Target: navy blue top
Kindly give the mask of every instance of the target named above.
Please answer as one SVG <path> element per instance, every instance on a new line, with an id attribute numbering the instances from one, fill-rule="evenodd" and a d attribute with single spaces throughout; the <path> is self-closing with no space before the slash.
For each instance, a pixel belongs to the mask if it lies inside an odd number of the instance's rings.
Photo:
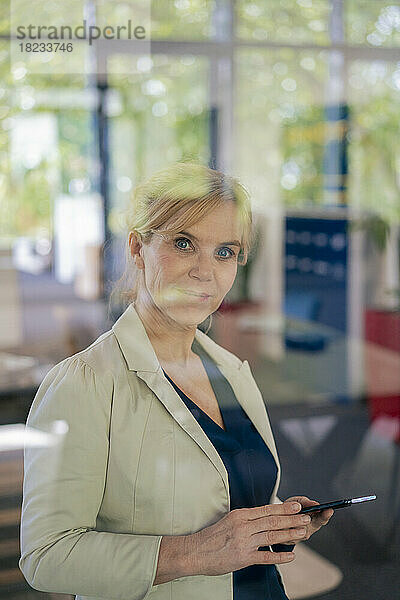
<path id="1" fill-rule="evenodd" d="M 253 424 L 237 400 L 234 391 L 213 360 L 195 339 L 191 350 L 200 356 L 217 399 L 226 431 L 225 431 L 188 397 L 163 370 L 165 375 L 197 420 L 223 460 L 228 476 L 230 495 L 230 509 L 261 506 L 268 503 L 276 481 L 277 466 L 269 449 Z M 233 592 L 234 600 L 288 600 L 275 565 L 255 564 L 233 572 Z M 276 545 L 275 550 L 290 551 L 292 546 Z M 258 549 L 269 549 L 265 546 Z"/>

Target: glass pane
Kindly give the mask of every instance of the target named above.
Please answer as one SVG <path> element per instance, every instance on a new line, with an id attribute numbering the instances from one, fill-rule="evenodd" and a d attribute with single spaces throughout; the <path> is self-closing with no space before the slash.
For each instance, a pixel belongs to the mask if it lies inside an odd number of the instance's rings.
<path id="1" fill-rule="evenodd" d="M 27 73 L 22 66 L 13 65 L 11 69 L 8 62 L 4 61 L 0 67 L 2 71 L 2 85 L 0 89 L 0 162 L 1 166 L 0 189 L 0 241 L 13 248 L 13 255 L 16 268 L 33 274 L 52 269 L 58 280 L 64 283 L 72 283 L 83 260 L 80 253 L 85 245 L 94 243 L 99 245 L 103 242 L 101 229 L 92 222 L 89 227 L 82 227 L 82 223 L 96 212 L 97 224 L 101 224 L 101 208 L 97 191 L 97 168 L 94 153 L 94 125 L 92 115 L 96 105 L 96 93 L 87 88 L 84 78 L 79 76 L 69 77 L 55 75 L 51 79 Z M 5 54 L 1 49 L 0 56 Z"/>
<path id="2" fill-rule="evenodd" d="M 151 10 L 151 0 L 117 0 L 111 3 L 107 0 L 96 0 L 96 22 L 101 27 L 108 25 L 113 27 L 125 25 L 130 19 L 132 30 L 137 26 L 147 25 L 148 18 Z M 127 36 L 121 35 L 121 39 Z"/>
<path id="3" fill-rule="evenodd" d="M 400 2 L 397 0 L 392 1 L 388 0 L 384 1 L 368 0 L 348 0 L 344 3 L 345 9 L 346 31 L 347 42 L 354 44 L 361 44 L 378 47 L 383 46 L 398 46 L 400 43 Z"/>
<path id="4" fill-rule="evenodd" d="M 288 43 L 312 43 L 325 45 L 329 43 L 329 27 L 330 5 L 329 0 L 281 0 L 277 2 L 267 2 L 263 0 L 237 0 L 237 34 L 239 38 L 249 40 Z"/>
<path id="5" fill-rule="evenodd" d="M 380 215 L 389 223 L 400 223 L 400 123 L 398 118 L 400 102 L 400 63 L 354 61 L 349 68 L 349 99 L 351 119 L 351 131 L 349 149 L 350 168 L 349 191 L 350 202 Z"/>
<path id="6" fill-rule="evenodd" d="M 215 9 L 216 0 L 171 0 L 167 2 L 151 2 L 151 39 L 198 40 L 210 38 L 213 32 L 211 21 L 212 14 Z"/>
<path id="7" fill-rule="evenodd" d="M 9 34 L 10 30 L 10 7 L 9 2 L 1 2 L 0 5 L 0 34 Z"/>
<path id="8" fill-rule="evenodd" d="M 287 49 L 269 51 L 247 50 L 238 52 L 236 62 L 237 73 L 236 102 L 235 108 L 237 132 L 235 147 L 235 164 L 244 177 L 251 182 L 255 192 L 254 198 L 263 206 L 267 203 L 284 203 L 289 206 L 317 205 L 323 202 L 323 186 L 322 169 L 325 133 L 324 124 L 324 92 L 327 75 L 327 51 L 295 51 Z"/>
<path id="9" fill-rule="evenodd" d="M 44 27 L 52 25 L 59 27 L 63 25 L 73 27 L 81 23 L 85 15 L 85 0 L 69 0 L 68 4 L 60 0 L 50 0 L 45 3 L 35 3 L 35 17 L 33 20 L 32 5 L 28 0 L 11 0 L 7 3 L 2 3 L 8 5 L 14 34 L 17 35 L 17 26 L 26 26 L 31 25 L 31 32 L 35 37 L 39 37 L 39 26 L 43 27 L 41 34 L 44 38 L 49 32 Z M 26 33 L 29 33 L 27 29 Z"/>
<path id="10" fill-rule="evenodd" d="M 121 270 L 125 263 L 124 253 L 127 229 L 126 216 L 132 190 L 139 182 L 157 170 L 179 160 L 195 160 L 207 165 L 209 158 L 209 125 L 208 92 L 209 67 L 207 59 L 186 55 L 178 57 L 163 55 L 137 57 L 114 55 L 109 61 L 109 89 L 107 98 L 109 122 L 110 168 L 110 195 L 108 225 L 113 235 L 110 247 L 106 248 L 106 263 L 110 266 L 106 276 L 114 280 L 121 276 Z M 119 314 L 120 307 L 116 307 L 115 315 Z"/>
<path id="11" fill-rule="evenodd" d="M 163 55 L 154 55 L 150 58 L 115 55 L 109 62 L 110 79 L 109 101 L 111 168 L 111 198 L 110 227 L 116 235 L 122 230 L 118 214 L 125 209 L 132 189 L 142 178 L 167 164 L 179 160 L 192 159 L 207 164 L 209 157 L 208 129 L 209 125 L 208 96 L 208 61 L 204 58 L 185 55 L 178 57 Z"/>
<path id="12" fill-rule="evenodd" d="M 146 0 L 126 0 L 111 3 L 107 0 L 96 0 L 96 11 L 100 26 L 106 24 L 113 26 L 125 24 L 128 19 L 132 19 L 132 27 L 146 23 L 151 14 L 151 23 L 150 32 L 151 39 L 197 40 L 209 38 L 212 34 L 211 18 L 216 4 L 216 0 L 170 0 L 165 2 Z"/>

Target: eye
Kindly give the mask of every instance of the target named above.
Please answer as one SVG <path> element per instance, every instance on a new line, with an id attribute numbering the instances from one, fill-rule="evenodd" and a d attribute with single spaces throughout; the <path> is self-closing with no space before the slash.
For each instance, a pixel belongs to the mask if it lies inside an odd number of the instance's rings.
<path id="1" fill-rule="evenodd" d="M 176 247 L 181 250 L 185 250 L 189 247 L 180 244 L 190 243 L 191 244 L 190 240 L 188 238 L 182 237 L 180 238 L 176 238 L 174 241 Z"/>
<path id="2" fill-rule="evenodd" d="M 192 241 L 185 237 L 174 238 L 174 244 L 176 248 L 184 252 L 190 251 L 190 245 L 193 249 Z M 236 254 L 228 247 L 220 247 L 218 250 L 218 257 L 223 260 L 228 260 L 234 258 L 236 258 Z M 224 252 L 226 254 L 220 254 L 220 252 Z"/>
<path id="3" fill-rule="evenodd" d="M 222 256 L 220 255 L 221 258 L 225 259 L 234 258 L 235 256 L 235 254 L 230 248 L 226 247 L 221 247 L 219 250 L 219 251 L 228 252 L 228 255 Z"/>

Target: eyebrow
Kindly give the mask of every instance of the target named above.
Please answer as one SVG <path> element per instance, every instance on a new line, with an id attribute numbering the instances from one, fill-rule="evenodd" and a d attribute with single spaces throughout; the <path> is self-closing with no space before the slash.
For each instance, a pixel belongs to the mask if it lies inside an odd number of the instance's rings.
<path id="1" fill-rule="evenodd" d="M 236 246 L 241 247 L 241 244 L 239 240 L 235 240 L 231 241 L 222 242 L 218 245 L 232 245 Z M 194 235 L 184 231 L 181 231 L 176 234 L 178 235 L 183 235 L 188 236 L 188 237 L 193 239 L 198 242 L 199 241 L 197 237 Z"/>

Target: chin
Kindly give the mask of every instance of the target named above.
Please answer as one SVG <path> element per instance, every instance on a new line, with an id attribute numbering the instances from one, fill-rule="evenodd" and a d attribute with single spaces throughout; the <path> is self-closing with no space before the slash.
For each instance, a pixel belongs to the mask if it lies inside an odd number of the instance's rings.
<path id="1" fill-rule="evenodd" d="M 165 310 L 166 312 L 173 320 L 182 325 L 193 325 L 197 326 L 207 319 L 207 318 L 214 311 L 210 310 L 201 309 L 194 307 L 190 306 L 186 306 L 178 307 L 176 306 Z"/>

